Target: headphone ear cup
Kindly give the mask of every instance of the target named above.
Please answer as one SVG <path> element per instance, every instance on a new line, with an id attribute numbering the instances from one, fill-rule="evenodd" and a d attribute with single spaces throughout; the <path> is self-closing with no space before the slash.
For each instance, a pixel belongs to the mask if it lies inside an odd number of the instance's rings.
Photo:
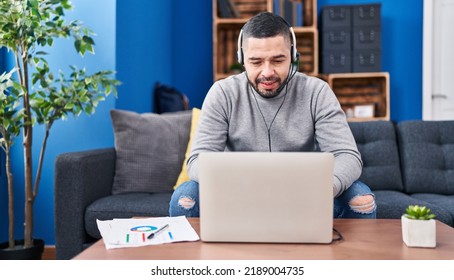
<path id="1" fill-rule="evenodd" d="M 291 51 L 291 63 L 294 63 L 296 61 L 295 50 L 293 45 L 292 44 Z"/>
<path id="2" fill-rule="evenodd" d="M 242 39 L 243 29 L 241 29 L 238 37 L 237 48 L 237 59 L 239 64 L 244 65 L 243 57 L 242 44 Z"/>
<path id="3" fill-rule="evenodd" d="M 296 41 L 296 37 L 293 28 L 284 20 L 287 24 L 289 26 L 289 30 L 291 34 L 292 45 L 291 49 L 291 53 L 292 63 L 296 62 L 298 58 L 298 54 L 296 46 L 297 42 Z"/>
<path id="4" fill-rule="evenodd" d="M 292 48 L 292 62 L 294 63 L 298 61 L 299 59 L 299 53 L 298 53 L 296 48 L 294 45 Z"/>

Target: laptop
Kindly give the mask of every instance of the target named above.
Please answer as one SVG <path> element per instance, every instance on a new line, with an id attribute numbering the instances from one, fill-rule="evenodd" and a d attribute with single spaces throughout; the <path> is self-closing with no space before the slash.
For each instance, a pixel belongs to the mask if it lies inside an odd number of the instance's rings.
<path id="1" fill-rule="evenodd" d="M 307 152 L 280 152 L 276 153 L 256 152 L 214 152 L 199 154 L 199 180 L 200 220 L 201 240 L 207 242 L 247 242 L 270 243 L 331 243 L 333 236 L 333 174 L 334 156 L 329 153 Z"/>

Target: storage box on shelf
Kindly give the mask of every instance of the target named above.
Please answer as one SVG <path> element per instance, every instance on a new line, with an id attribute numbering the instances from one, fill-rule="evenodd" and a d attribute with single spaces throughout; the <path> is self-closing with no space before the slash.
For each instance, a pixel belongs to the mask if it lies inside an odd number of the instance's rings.
<path id="1" fill-rule="evenodd" d="M 390 98 L 389 89 L 390 85 L 389 78 L 389 73 L 385 72 L 375 72 L 371 73 L 342 73 L 323 75 L 319 76 L 325 80 L 333 90 L 346 114 L 349 121 L 385 120 L 389 120 L 389 108 Z"/>
<path id="2" fill-rule="evenodd" d="M 343 6 L 326 6 L 322 8 L 320 25 L 321 33 L 321 40 L 320 44 L 321 50 L 321 55 L 320 59 L 321 63 L 321 73 L 347 73 L 352 72 L 351 41 L 351 10 L 350 6 L 341 5 Z"/>
<path id="3" fill-rule="evenodd" d="M 370 72 L 381 71 L 381 4 L 369 4 L 365 5 L 352 5 L 352 16 L 353 32 L 352 37 L 353 41 L 352 45 L 353 49 L 353 61 L 352 68 L 353 72 Z"/>
<path id="4" fill-rule="evenodd" d="M 360 5 L 343 5 L 325 6 L 322 8 L 320 25 L 321 31 L 321 54 L 320 58 L 321 62 L 321 73 L 327 73 L 372 72 L 377 72 L 381 71 L 381 21 L 380 4 L 364 4 Z"/>
<path id="5" fill-rule="evenodd" d="M 296 16 L 301 20 L 301 24 L 293 26 L 294 31 L 297 39 L 297 49 L 300 54 L 300 71 L 310 75 L 314 75 L 318 74 L 318 36 L 317 23 L 316 0 L 301 0 L 299 4 L 298 1 L 284 0 L 274 1 L 276 0 L 213 0 L 213 64 L 214 80 L 218 80 L 233 74 L 238 71 L 237 56 L 238 35 L 242 27 L 247 21 L 251 17 L 260 12 L 267 11 L 273 12 L 275 3 L 278 6 L 290 1 L 292 5 L 300 4 L 300 9 L 293 11 L 298 11 L 302 14 Z M 290 24 L 293 24 L 293 20 Z"/>

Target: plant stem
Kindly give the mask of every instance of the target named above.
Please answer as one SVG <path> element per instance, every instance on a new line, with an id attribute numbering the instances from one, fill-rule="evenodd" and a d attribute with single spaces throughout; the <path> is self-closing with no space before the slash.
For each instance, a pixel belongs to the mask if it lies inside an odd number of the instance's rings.
<path id="1" fill-rule="evenodd" d="M 27 48 L 22 47 L 22 73 L 23 75 L 21 83 L 24 89 L 23 102 L 24 112 L 25 112 L 23 129 L 24 133 L 23 145 L 24 153 L 25 186 L 25 218 L 24 241 L 24 248 L 30 248 L 33 244 L 32 240 L 33 218 L 33 207 L 34 199 L 32 187 L 32 153 L 33 133 L 32 120 L 29 96 L 28 69 L 27 58 L 23 56 L 27 53 Z"/>
<path id="2" fill-rule="evenodd" d="M 14 195 L 13 180 L 13 176 L 11 171 L 11 167 L 10 148 L 9 144 L 7 142 L 5 151 L 6 157 L 6 171 L 8 182 L 8 208 L 9 230 L 8 228 L 9 236 L 9 249 L 13 249 L 15 245 L 14 236 Z"/>
<path id="3" fill-rule="evenodd" d="M 53 121 L 51 121 L 46 125 L 46 129 L 45 134 L 41 148 L 37 171 L 35 181 L 33 195 L 35 197 L 37 196 L 41 177 L 42 166 L 43 164 L 45 152 L 47 144 L 47 140 L 49 136 L 50 132 L 50 129 L 53 123 Z"/>

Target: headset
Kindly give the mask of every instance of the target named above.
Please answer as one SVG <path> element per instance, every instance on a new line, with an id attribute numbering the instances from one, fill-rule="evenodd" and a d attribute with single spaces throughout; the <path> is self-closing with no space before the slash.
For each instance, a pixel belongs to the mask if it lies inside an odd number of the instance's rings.
<path id="1" fill-rule="evenodd" d="M 299 53 L 297 52 L 296 45 L 296 37 L 294 31 L 292 27 L 285 19 L 281 18 L 288 27 L 291 34 L 292 40 L 290 58 L 291 56 L 291 64 L 295 63 L 299 61 Z M 239 34 L 238 43 L 237 58 L 238 62 L 242 65 L 244 65 L 244 60 L 242 46 L 243 29 L 241 29 Z"/>

